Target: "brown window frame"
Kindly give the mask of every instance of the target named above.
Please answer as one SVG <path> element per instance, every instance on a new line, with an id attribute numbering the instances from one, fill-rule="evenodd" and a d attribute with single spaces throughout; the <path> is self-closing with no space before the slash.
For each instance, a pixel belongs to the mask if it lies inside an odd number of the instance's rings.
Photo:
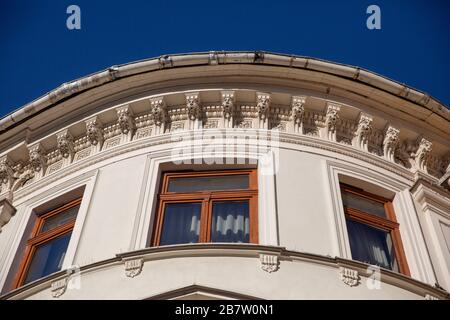
<path id="1" fill-rule="evenodd" d="M 200 231 L 198 243 L 211 243 L 211 234 L 212 212 L 213 202 L 240 200 L 249 200 L 250 240 L 248 242 L 258 244 L 258 196 L 257 173 L 256 169 L 244 169 L 242 170 L 204 171 L 198 172 L 169 172 L 163 173 L 163 177 L 159 195 L 158 196 L 158 203 L 151 241 L 151 246 L 159 246 L 164 218 L 164 213 L 165 205 L 169 203 L 181 203 L 194 202 L 202 204 L 200 219 Z M 249 178 L 249 185 L 248 189 L 219 190 L 209 191 L 177 192 L 167 192 L 170 178 L 189 177 L 218 176 L 233 175 L 241 175 L 248 174 Z"/>
<path id="2" fill-rule="evenodd" d="M 380 217 L 354 208 L 350 208 L 343 205 L 346 219 L 350 219 L 387 232 L 391 235 L 394 248 L 394 252 L 399 266 L 399 272 L 410 277 L 410 273 L 405 254 L 399 229 L 399 223 L 397 222 L 391 199 L 389 199 L 373 194 L 352 186 L 340 183 L 341 193 L 344 192 L 351 193 L 363 198 L 381 203 L 383 204 L 386 215 L 387 218 Z"/>
<path id="3" fill-rule="evenodd" d="M 48 242 L 73 230 L 75 224 L 76 218 L 69 221 L 64 224 L 41 233 L 42 228 L 46 220 L 80 204 L 82 199 L 80 198 L 69 202 L 53 210 L 47 212 L 38 216 L 33 229 L 31 238 L 27 242 L 26 248 L 15 279 L 13 288 L 17 288 L 23 285 L 29 270 L 30 265 L 36 250 L 39 246 Z"/>

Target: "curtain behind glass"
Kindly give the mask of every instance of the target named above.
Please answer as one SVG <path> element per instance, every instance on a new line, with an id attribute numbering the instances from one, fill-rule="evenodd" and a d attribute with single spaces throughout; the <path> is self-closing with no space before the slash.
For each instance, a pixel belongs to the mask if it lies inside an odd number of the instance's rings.
<path id="1" fill-rule="evenodd" d="M 398 268 L 395 256 L 391 237 L 389 233 L 349 219 L 347 219 L 347 227 L 349 236 L 351 251 L 353 259 L 368 263 L 373 265 L 377 265 L 384 268 L 397 271 Z"/>
<path id="2" fill-rule="evenodd" d="M 226 201 L 222 202 L 214 202 L 213 205 L 212 219 L 211 242 L 233 242 L 246 243 L 250 242 L 249 221 L 249 205 L 248 201 Z"/>
<path id="3" fill-rule="evenodd" d="M 200 225 L 201 203 L 168 203 L 165 207 L 163 226 L 161 234 L 160 245 L 164 245 L 188 243 L 197 243 L 199 238 Z"/>

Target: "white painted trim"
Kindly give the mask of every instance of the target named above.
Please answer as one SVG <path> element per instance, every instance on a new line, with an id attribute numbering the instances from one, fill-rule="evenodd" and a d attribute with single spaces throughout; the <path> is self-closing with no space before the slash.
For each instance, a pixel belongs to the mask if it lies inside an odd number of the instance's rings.
<path id="1" fill-rule="evenodd" d="M 407 261 L 413 278 L 434 285 L 436 280 L 431 262 L 412 199 L 409 193 L 409 188 L 408 181 L 402 181 L 352 164 L 327 160 L 326 165 L 332 201 L 332 213 L 335 220 L 336 234 L 339 246 L 338 252 L 341 257 L 352 260 L 342 201 L 339 184 L 339 174 L 359 179 L 373 184 L 395 193 L 393 204 L 396 217 L 400 225 L 400 231 Z"/>
<path id="2" fill-rule="evenodd" d="M 158 190 L 158 183 L 160 176 L 160 168 L 162 164 L 171 162 L 175 160 L 171 152 L 172 150 L 148 154 L 139 200 L 138 208 L 135 217 L 134 227 L 130 244 L 130 250 L 144 249 L 148 246 L 151 235 L 150 229 L 153 225 L 156 212 L 157 201 L 155 201 Z M 258 165 L 258 213 L 259 235 L 259 244 L 264 245 L 278 245 L 278 238 L 277 213 L 275 199 L 275 182 L 273 174 L 267 174 L 261 170 Z M 274 174 L 276 171 L 276 163 L 275 159 L 276 155 L 271 155 L 268 159 L 265 153 L 258 152 L 254 153 L 243 154 L 236 152 L 222 152 L 215 152 L 215 157 L 222 157 L 226 159 L 253 159 L 260 163 L 262 158 L 271 160 L 268 165 Z M 176 160 L 191 159 L 195 162 L 195 159 L 201 159 L 203 155 L 197 155 L 193 154 L 179 157 Z M 239 169 L 239 163 L 235 166 Z"/>
<path id="3" fill-rule="evenodd" d="M 83 197 L 69 244 L 63 263 L 62 270 L 72 265 L 75 258 L 76 250 L 78 246 L 83 227 L 94 188 L 95 183 L 98 174 L 98 170 L 93 170 L 75 177 L 58 184 L 50 184 L 46 188 L 28 196 L 26 200 L 22 199 L 21 208 L 13 227 L 15 231 L 14 236 L 8 240 L 7 250 L 3 254 L 1 266 L 3 266 L 0 275 L 0 286 L 2 289 L 9 274 L 9 270 L 19 247 L 31 216 L 33 209 L 49 201 L 84 185 L 86 186 L 83 193 Z"/>

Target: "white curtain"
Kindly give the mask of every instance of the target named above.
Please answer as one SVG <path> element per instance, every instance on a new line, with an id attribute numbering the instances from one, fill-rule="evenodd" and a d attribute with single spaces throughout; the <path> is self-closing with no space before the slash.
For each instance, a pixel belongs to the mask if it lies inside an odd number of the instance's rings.
<path id="1" fill-rule="evenodd" d="M 228 201 L 226 202 L 217 202 L 213 204 L 212 230 L 211 237 L 211 242 L 249 242 L 250 233 L 249 220 L 249 210 L 248 201 Z"/>
<path id="2" fill-rule="evenodd" d="M 389 233 L 349 219 L 347 219 L 347 227 L 349 235 L 350 245 L 353 259 L 368 263 L 374 265 L 393 270 L 397 269 L 397 264 L 395 260 L 395 256 L 391 237 Z"/>
<path id="3" fill-rule="evenodd" d="M 165 208 L 164 218 L 162 232 L 160 241 L 160 245 L 164 245 L 188 243 L 194 243 L 198 242 L 200 229 L 200 223 L 201 203 L 175 203 L 173 204 L 167 204 Z"/>

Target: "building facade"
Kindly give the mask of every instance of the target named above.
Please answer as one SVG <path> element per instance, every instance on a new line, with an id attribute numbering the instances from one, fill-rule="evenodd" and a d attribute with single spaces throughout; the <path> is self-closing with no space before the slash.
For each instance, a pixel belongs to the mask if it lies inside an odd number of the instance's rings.
<path id="1" fill-rule="evenodd" d="M 362 69 L 309 58 L 259 52 L 211 52 L 168 56 L 122 65 L 67 83 L 0 120 L 0 286 L 2 299 L 450 299 L 450 110 L 431 96 Z"/>

